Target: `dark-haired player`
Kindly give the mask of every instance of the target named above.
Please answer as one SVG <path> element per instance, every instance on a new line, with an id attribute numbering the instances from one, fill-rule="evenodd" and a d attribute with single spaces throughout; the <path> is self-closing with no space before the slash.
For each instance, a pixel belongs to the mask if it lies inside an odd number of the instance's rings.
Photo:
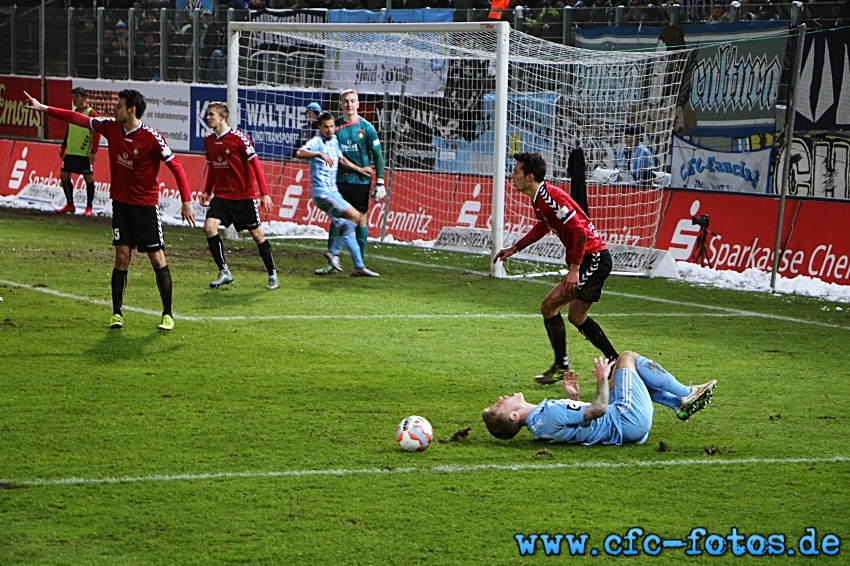
<path id="1" fill-rule="evenodd" d="M 206 116 L 207 124 L 213 131 L 204 140 L 207 162 L 207 176 L 205 189 L 201 196 L 201 204 L 210 206 L 204 225 L 210 251 L 219 269 L 219 277 L 209 284 L 213 288 L 232 283 L 233 279 L 225 260 L 223 244 L 218 233 L 220 225 L 233 225 L 237 231 L 247 229 L 257 245 L 268 274 L 268 290 L 278 289 L 279 284 L 272 254 L 271 245 L 263 233 L 256 201 L 257 196 L 251 178 L 252 171 L 260 191 L 263 208 L 267 213 L 272 211 L 272 204 L 260 161 L 250 140 L 245 134 L 230 127 L 227 122 L 229 111 L 227 105 L 221 101 L 208 104 Z"/>
<path id="2" fill-rule="evenodd" d="M 317 134 L 309 141 L 296 151 L 296 158 L 308 160 L 310 165 L 311 197 L 314 204 L 331 218 L 331 223 L 337 227 L 337 234 L 325 256 L 335 271 L 342 271 L 339 255 L 343 244 L 349 250 L 355 269 L 351 272 L 351 276 L 360 277 L 378 277 L 379 274 L 365 267 L 355 234 L 356 226 L 361 214 L 342 197 L 337 188 L 337 179 L 338 169 L 341 164 L 355 171 L 363 173 L 364 169 L 352 163 L 343 155 L 335 134 L 334 117 L 328 112 L 324 112 L 319 116 Z"/>
<path id="3" fill-rule="evenodd" d="M 355 233 L 360 252 L 364 258 L 368 240 L 368 209 L 370 197 L 376 204 L 386 196 L 384 181 L 384 160 L 379 137 L 373 125 L 358 114 L 359 100 L 357 92 L 352 89 L 345 89 L 340 96 L 340 107 L 342 114 L 336 121 L 336 136 L 343 154 L 350 162 L 360 167 L 360 171 L 345 167 L 339 168 L 337 176 L 337 186 L 340 193 L 360 214 Z M 334 273 L 334 267 L 329 263 L 315 272 L 318 276 Z M 332 223 L 329 229 L 329 248 L 336 235 L 337 227 Z M 370 191 L 373 169 L 376 176 L 376 186 Z"/>
<path id="4" fill-rule="evenodd" d="M 492 261 L 504 260 L 541 239 L 551 231 L 556 234 L 566 249 L 567 274 L 550 292 L 542 302 L 541 311 L 548 336 L 555 355 L 555 361 L 549 369 L 534 378 L 541 384 L 550 384 L 560 379 L 570 369 L 564 322 L 560 313 L 563 306 L 569 305 L 568 319 L 587 339 L 609 359 L 615 359 L 618 355 L 599 325 L 588 314 L 591 305 L 599 300 L 604 283 L 612 268 L 612 260 L 605 244 L 588 218 L 574 200 L 563 190 L 545 181 L 546 163 L 540 153 L 519 153 L 514 156 L 516 162 L 511 178 L 516 190 L 530 197 L 538 223 L 524 236 L 513 245 L 498 252 Z"/>
<path id="5" fill-rule="evenodd" d="M 70 124 L 60 148 L 60 157 L 63 161 L 60 178 L 64 194 L 66 198 L 66 205 L 55 211 L 59 214 L 74 213 L 76 209 L 73 197 L 73 185 L 71 179 L 71 173 L 82 175 L 86 184 L 87 204 L 84 212 L 84 216 L 92 216 L 95 187 L 93 176 L 93 167 L 99 147 L 100 134 L 94 133 L 89 129 Z M 89 117 L 98 117 L 98 113 L 87 103 L 87 91 L 81 87 L 76 87 L 71 92 L 74 111 Z"/>
<path id="6" fill-rule="evenodd" d="M 174 175 L 183 201 L 181 216 L 191 226 L 195 226 L 195 215 L 190 202 L 190 191 L 184 171 L 161 134 L 140 120 L 146 108 L 145 96 L 135 90 L 127 89 L 119 92 L 113 119 L 93 118 L 72 111 L 46 106 L 25 92 L 27 107 L 78 126 L 88 128 L 108 139 L 111 176 L 113 243 L 115 250 L 115 262 L 111 280 L 113 309 L 110 328 L 121 329 L 124 323 L 122 310 L 128 270 L 134 246 L 138 251 L 147 253 L 154 271 L 163 306 L 160 329 L 169 330 L 174 326 L 172 311 L 172 279 L 165 257 L 159 206 L 159 187 L 157 179 L 160 163 L 164 162 Z"/>

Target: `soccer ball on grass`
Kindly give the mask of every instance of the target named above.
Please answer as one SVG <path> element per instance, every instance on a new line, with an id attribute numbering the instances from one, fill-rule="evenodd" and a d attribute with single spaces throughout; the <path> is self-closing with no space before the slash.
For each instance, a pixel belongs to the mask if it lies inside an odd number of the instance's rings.
<path id="1" fill-rule="evenodd" d="M 424 451 L 430 444 L 433 437 L 433 427 L 424 417 L 413 415 L 402 420 L 396 428 L 396 439 L 400 447 L 406 451 Z"/>

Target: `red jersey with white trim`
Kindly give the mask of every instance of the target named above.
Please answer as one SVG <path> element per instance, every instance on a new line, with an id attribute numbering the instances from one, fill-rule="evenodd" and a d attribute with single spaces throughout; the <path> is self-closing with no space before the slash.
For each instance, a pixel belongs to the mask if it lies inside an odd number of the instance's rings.
<path id="1" fill-rule="evenodd" d="M 238 200 L 257 199 L 257 194 L 252 177 L 250 161 L 258 157 L 249 137 L 242 132 L 231 128 L 219 137 L 214 132 L 208 135 L 204 140 L 208 170 L 208 177 L 212 184 L 212 190 L 216 197 L 232 200 Z"/>
<path id="2" fill-rule="evenodd" d="M 538 223 L 522 238 L 515 245 L 518 250 L 524 249 L 546 235 L 550 230 L 556 234 L 566 249 L 566 263 L 571 264 L 580 264 L 584 256 L 607 249 L 606 245 L 591 222 L 571 196 L 561 189 L 547 182 L 542 182 L 532 200 L 532 204 Z"/>
<path id="3" fill-rule="evenodd" d="M 157 176 L 161 162 L 168 162 L 174 159 L 174 155 L 163 136 L 156 130 L 143 123 L 130 132 L 125 132 L 122 125 L 112 119 L 92 118 L 90 123 L 92 130 L 103 135 L 108 141 L 111 177 L 110 198 L 116 201 L 139 206 L 158 206 L 160 191 Z"/>

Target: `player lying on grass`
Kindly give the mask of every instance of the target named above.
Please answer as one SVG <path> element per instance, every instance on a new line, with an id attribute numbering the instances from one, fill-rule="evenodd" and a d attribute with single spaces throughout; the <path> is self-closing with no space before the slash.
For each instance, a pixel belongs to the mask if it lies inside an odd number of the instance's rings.
<path id="1" fill-rule="evenodd" d="M 569 399 L 546 400 L 536 405 L 526 402 L 522 393 L 500 398 L 482 412 L 482 417 L 490 433 L 498 439 L 512 439 L 524 425 L 530 430 L 534 438 L 577 444 L 643 444 L 647 439 L 652 425 L 653 401 L 673 409 L 680 420 L 685 420 L 710 403 L 717 380 L 690 387 L 682 384 L 672 375 L 655 362 L 636 353 L 627 351 L 622 353 L 615 362 L 602 357 L 596 358 L 593 373 L 597 380 L 597 391 L 591 403 L 578 401 L 578 388 L 574 371 L 570 370 L 563 378 Z M 609 379 L 613 365 L 613 380 Z"/>

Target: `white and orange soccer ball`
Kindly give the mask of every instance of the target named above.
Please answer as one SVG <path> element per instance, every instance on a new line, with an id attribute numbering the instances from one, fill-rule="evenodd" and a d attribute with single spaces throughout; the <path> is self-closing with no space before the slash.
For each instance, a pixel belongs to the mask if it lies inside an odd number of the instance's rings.
<path id="1" fill-rule="evenodd" d="M 406 451 L 423 451 L 430 445 L 433 437 L 433 427 L 424 417 L 413 415 L 402 420 L 396 428 L 396 439 L 400 447 Z"/>

